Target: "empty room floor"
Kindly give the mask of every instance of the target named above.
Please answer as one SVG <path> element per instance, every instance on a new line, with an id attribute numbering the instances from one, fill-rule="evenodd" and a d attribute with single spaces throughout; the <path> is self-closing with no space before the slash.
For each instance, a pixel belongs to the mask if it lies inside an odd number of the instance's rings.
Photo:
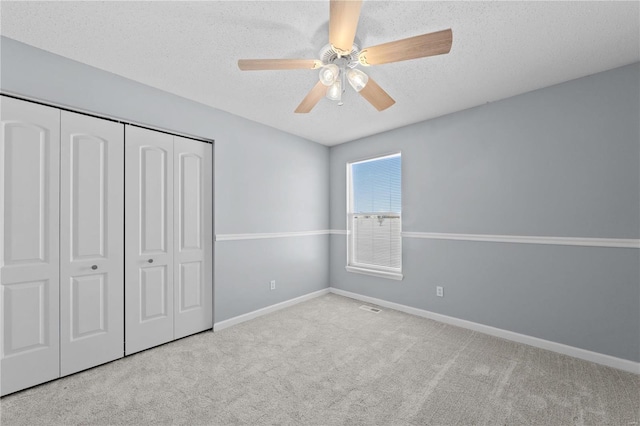
<path id="1" fill-rule="evenodd" d="M 207 424 L 365 425 L 421 425 L 514 424 L 563 425 L 586 424 L 635 425 L 640 421 L 640 376 L 388 309 L 376 314 L 360 309 L 362 302 L 329 294 L 215 333 L 205 332 L 74 375 L 4 397 L 0 400 L 2 425 L 113 424 Z"/>

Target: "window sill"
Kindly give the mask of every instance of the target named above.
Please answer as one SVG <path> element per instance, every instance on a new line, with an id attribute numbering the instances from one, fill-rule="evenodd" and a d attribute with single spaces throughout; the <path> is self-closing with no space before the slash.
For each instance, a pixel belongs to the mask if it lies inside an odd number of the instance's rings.
<path id="1" fill-rule="evenodd" d="M 351 266 L 346 266 L 345 269 L 350 272 L 368 275 L 383 278 L 395 280 L 403 280 L 403 273 L 389 272 L 376 270 L 357 267 Z"/>

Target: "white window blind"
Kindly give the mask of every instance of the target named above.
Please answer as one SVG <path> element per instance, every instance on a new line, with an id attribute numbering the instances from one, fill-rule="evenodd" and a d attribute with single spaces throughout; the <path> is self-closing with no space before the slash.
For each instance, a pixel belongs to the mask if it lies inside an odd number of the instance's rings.
<path id="1" fill-rule="evenodd" d="M 349 235 L 348 242 L 348 270 L 393 278 L 401 279 L 402 261 L 401 220 L 401 154 L 394 154 L 363 161 L 350 163 L 347 168 L 349 197 L 347 217 Z"/>

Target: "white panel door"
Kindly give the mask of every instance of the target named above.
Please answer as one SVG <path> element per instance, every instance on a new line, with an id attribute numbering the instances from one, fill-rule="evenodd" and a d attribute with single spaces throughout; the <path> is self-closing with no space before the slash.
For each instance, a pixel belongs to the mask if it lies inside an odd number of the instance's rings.
<path id="1" fill-rule="evenodd" d="M 0 304 L 2 311 L 0 318 L 1 371 L 0 392 L 3 395 L 59 377 L 59 232 L 59 156 L 60 152 L 59 129 L 60 115 L 59 110 L 2 96 L 0 100 L 1 139 L 0 144 L 0 253 Z"/>
<path id="2" fill-rule="evenodd" d="M 125 337 L 125 350 L 127 355 L 173 340 L 174 295 L 173 282 L 173 136 L 127 125 L 125 141 Z"/>
<path id="3" fill-rule="evenodd" d="M 73 113 L 61 111 L 61 120 L 60 292 L 60 326 L 61 352 L 60 369 L 63 376 L 123 357 L 124 349 L 124 126 L 118 123 Z"/>
<path id="4" fill-rule="evenodd" d="M 176 339 L 212 328 L 212 246 L 213 242 L 212 231 L 212 145 L 180 137 L 174 137 L 174 302 L 175 306 L 174 337 Z"/>

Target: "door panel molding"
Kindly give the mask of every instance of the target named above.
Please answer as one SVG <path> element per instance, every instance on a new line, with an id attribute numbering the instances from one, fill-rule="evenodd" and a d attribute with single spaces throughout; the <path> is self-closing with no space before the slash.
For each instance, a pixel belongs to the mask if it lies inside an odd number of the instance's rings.
<path id="1" fill-rule="evenodd" d="M 17 283 L 5 284 L 4 289 L 4 302 L 3 306 L 6 323 L 4 337 L 3 356 L 8 358 L 26 352 L 36 351 L 49 346 L 48 320 L 47 321 L 50 304 L 49 290 L 48 285 L 50 280 L 42 280 L 38 281 L 30 281 Z"/>
<path id="2" fill-rule="evenodd" d="M 162 253 L 168 253 L 168 246 L 167 242 L 169 227 L 167 219 L 170 200 L 167 196 L 168 184 L 167 174 L 169 166 L 169 156 L 167 150 L 154 146 L 141 146 L 139 152 L 139 164 L 138 178 L 140 195 L 138 200 L 140 211 L 140 243 L 139 254 L 144 255 L 152 255 Z"/>
<path id="3" fill-rule="evenodd" d="M 106 155 L 108 150 L 108 141 L 103 138 L 83 133 L 69 135 L 71 142 L 70 146 L 71 166 L 70 176 L 71 196 L 70 202 L 73 207 L 70 212 L 72 253 L 72 260 L 79 260 L 89 258 L 105 257 L 107 252 L 108 237 L 109 231 L 108 226 L 109 204 L 106 195 L 108 191 L 108 175 L 109 163 Z M 80 225 L 85 226 L 86 230 L 79 230 Z"/>
<path id="4" fill-rule="evenodd" d="M 184 262 L 179 265 L 180 270 L 179 281 L 178 313 L 183 313 L 190 310 L 202 308 L 202 304 L 204 300 L 204 280 L 202 276 L 203 272 L 202 261 L 195 261 L 193 262 Z"/>
<path id="5" fill-rule="evenodd" d="M 139 309 L 140 315 L 140 322 L 142 323 L 167 317 L 170 308 L 167 303 L 168 299 L 167 297 L 169 281 L 167 275 L 167 265 L 150 267 L 141 267 L 139 284 L 140 290 L 140 305 Z"/>
<path id="6" fill-rule="evenodd" d="M 48 141 L 50 137 L 49 130 L 37 124 L 18 121 L 9 121 L 3 123 L 4 145 L 5 191 L 4 254 L 4 265 L 21 264 L 48 263 L 49 249 L 47 242 L 49 231 L 46 219 L 51 206 L 48 195 L 50 163 L 56 160 L 51 157 Z M 14 238 L 12 228 L 22 229 L 19 238 Z M 33 161 L 23 161 L 30 157 Z"/>
<path id="7" fill-rule="evenodd" d="M 178 153 L 179 165 L 179 173 L 177 183 L 177 202 L 179 203 L 178 216 L 180 225 L 179 234 L 179 245 L 178 250 L 182 252 L 189 250 L 201 250 L 203 246 L 203 235 L 202 230 L 203 220 L 202 216 L 203 212 L 203 185 L 202 168 L 203 158 L 199 155 L 192 153 Z"/>
<path id="8" fill-rule="evenodd" d="M 107 298 L 105 282 L 108 280 L 106 274 L 97 274 L 93 275 L 71 277 L 71 333 L 70 340 L 73 341 L 88 338 L 108 332 L 108 318 L 109 308 Z M 117 314 L 115 311 L 111 314 Z"/>

